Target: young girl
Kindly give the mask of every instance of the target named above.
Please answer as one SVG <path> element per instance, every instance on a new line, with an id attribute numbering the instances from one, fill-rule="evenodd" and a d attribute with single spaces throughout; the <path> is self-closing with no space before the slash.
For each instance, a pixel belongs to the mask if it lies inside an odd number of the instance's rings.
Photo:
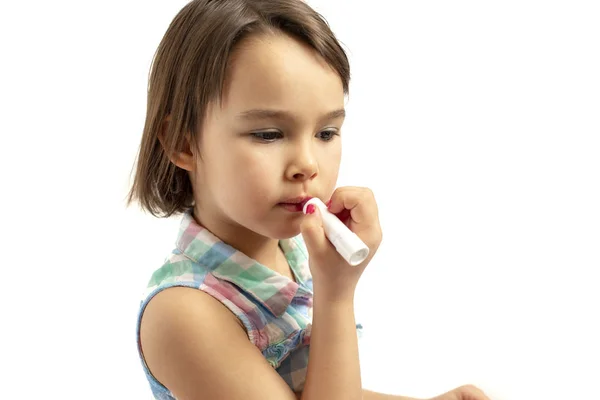
<path id="1" fill-rule="evenodd" d="M 362 390 L 353 302 L 357 282 L 379 245 L 382 237 L 375 198 L 369 189 L 356 187 L 335 188 L 341 156 L 341 130 L 350 75 L 347 57 L 323 18 L 301 0 L 194 0 L 187 4 L 173 20 L 156 52 L 149 83 L 147 117 L 129 202 L 136 200 L 154 216 L 183 215 L 174 251 L 153 274 L 141 304 L 137 327 L 138 351 L 155 399 L 243 399 L 247 400 L 320 399 L 405 399 Z M 300 205 L 307 197 L 318 197 L 370 247 L 370 256 L 358 267 L 349 266 L 325 237 L 318 209 L 310 208 L 305 216 Z M 436 399 L 487 399 L 477 387 L 465 386 L 442 395 Z"/>

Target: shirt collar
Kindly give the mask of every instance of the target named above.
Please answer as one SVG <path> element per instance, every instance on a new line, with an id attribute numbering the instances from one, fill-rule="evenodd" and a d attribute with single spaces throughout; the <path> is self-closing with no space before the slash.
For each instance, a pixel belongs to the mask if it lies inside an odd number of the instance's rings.
<path id="1" fill-rule="evenodd" d="M 300 235 L 293 238 L 280 240 L 279 243 L 296 278 L 297 283 L 261 264 L 225 243 L 197 222 L 192 215 L 193 210 L 190 209 L 183 214 L 176 243 L 177 248 L 186 256 L 192 260 L 206 267 L 213 276 L 232 283 L 260 303 L 276 317 L 282 316 L 296 295 L 312 299 L 312 281 L 308 266 L 308 252 Z"/>

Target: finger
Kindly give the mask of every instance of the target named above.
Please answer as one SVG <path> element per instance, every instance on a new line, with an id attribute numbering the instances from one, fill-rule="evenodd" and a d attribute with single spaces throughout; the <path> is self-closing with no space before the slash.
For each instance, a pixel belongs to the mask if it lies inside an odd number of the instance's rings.
<path id="1" fill-rule="evenodd" d="M 347 224 L 349 221 L 351 215 L 350 214 L 350 210 L 344 209 L 342 211 L 338 213 L 334 213 L 343 223 Z"/>
<path id="2" fill-rule="evenodd" d="M 457 389 L 457 390 L 462 397 L 460 399 L 469 400 L 490 400 L 482 390 L 477 387 L 473 385 L 465 385 Z"/>
<path id="3" fill-rule="evenodd" d="M 316 206 L 313 214 L 307 214 L 304 216 L 300 226 L 302 235 L 308 250 L 310 254 L 322 253 L 327 247 L 327 238 L 326 238 L 322 222 L 320 211 Z"/>
<path id="4" fill-rule="evenodd" d="M 370 189 L 359 187 L 343 187 L 335 190 L 331 197 L 329 211 L 337 215 L 342 219 L 344 210 L 348 210 L 351 220 L 358 224 L 366 223 L 378 219 L 378 214 L 377 207 L 373 193 Z"/>

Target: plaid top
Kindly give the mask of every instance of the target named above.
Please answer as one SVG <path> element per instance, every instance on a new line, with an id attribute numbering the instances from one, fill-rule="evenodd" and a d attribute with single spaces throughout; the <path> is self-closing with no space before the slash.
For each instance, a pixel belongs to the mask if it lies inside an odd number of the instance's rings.
<path id="1" fill-rule="evenodd" d="M 217 299 L 236 315 L 246 329 L 249 339 L 262 353 L 267 360 L 294 392 L 302 391 L 305 380 L 311 329 L 313 294 L 312 279 L 308 265 L 308 253 L 301 236 L 278 241 L 296 279 L 297 283 L 250 258 L 220 240 L 205 228 L 199 225 L 188 210 L 183 216 L 174 249 L 161 267 L 154 272 L 143 295 L 138 315 L 136 332 L 138 353 L 155 399 L 164 400 L 176 399 L 172 393 L 151 374 L 142 354 L 139 337 L 142 313 L 150 300 L 159 292 L 172 286 L 186 286 L 201 290 Z M 363 328 L 357 324 L 357 329 Z"/>

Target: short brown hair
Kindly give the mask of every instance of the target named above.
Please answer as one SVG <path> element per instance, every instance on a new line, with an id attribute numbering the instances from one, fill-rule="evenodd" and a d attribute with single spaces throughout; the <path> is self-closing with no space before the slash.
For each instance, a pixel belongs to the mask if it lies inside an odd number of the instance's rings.
<path id="1" fill-rule="evenodd" d="M 152 63 L 148 87 L 146 120 L 135 167 L 136 172 L 134 181 L 127 197 L 127 206 L 134 200 L 138 200 L 142 209 L 157 217 L 166 217 L 183 212 L 194 205 L 194 198 L 188 172 L 172 163 L 167 155 L 180 151 L 187 142 L 196 144 L 198 132 L 201 126 L 207 106 L 211 101 L 220 101 L 230 55 L 238 42 L 250 34 L 268 32 L 281 32 L 292 36 L 311 46 L 338 74 L 342 81 L 344 94 L 348 94 L 350 75 L 348 58 L 325 19 L 302 0 L 193 0 L 184 6 L 172 21 L 158 47 Z M 160 142 L 159 137 L 164 121 L 168 115 L 171 119 Z"/>

